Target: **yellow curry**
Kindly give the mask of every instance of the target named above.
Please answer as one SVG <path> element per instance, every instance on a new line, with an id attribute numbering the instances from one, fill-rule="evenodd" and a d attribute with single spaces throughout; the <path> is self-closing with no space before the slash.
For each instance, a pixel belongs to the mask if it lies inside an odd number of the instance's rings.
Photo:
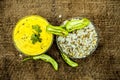
<path id="1" fill-rule="evenodd" d="M 35 16 L 29 16 L 22 19 L 17 23 L 14 29 L 13 34 L 13 40 L 17 49 L 23 53 L 27 55 L 36 55 L 41 54 L 48 50 L 52 43 L 53 39 L 53 35 L 50 33 L 46 32 L 46 27 L 49 23 L 43 18 L 39 16 L 37 16 L 33 15 Z M 36 27 L 36 25 L 38 30 L 39 28 L 39 34 L 35 28 L 34 30 L 34 26 Z M 37 38 L 35 37 L 36 39 L 34 41 L 34 33 L 36 37 L 37 34 Z M 32 37 L 32 35 L 33 36 L 33 40 Z"/>

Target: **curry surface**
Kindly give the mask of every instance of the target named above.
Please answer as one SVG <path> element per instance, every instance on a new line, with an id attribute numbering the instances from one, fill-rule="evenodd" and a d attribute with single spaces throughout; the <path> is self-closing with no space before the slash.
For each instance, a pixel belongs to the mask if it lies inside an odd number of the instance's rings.
<path id="1" fill-rule="evenodd" d="M 39 16 L 29 16 L 27 17 L 26 17 L 20 20 L 16 25 L 13 32 L 13 40 L 15 45 L 18 50 L 27 55 L 37 55 L 43 53 L 48 50 L 52 43 L 53 39 L 53 35 L 49 33 L 46 32 L 46 27 L 49 23 L 43 18 Z M 31 40 L 31 35 L 36 32 L 32 29 L 33 24 L 34 25 L 39 25 L 41 30 L 43 31 L 40 33 L 40 38 L 43 40 L 40 42 L 36 42 L 34 45 Z"/>

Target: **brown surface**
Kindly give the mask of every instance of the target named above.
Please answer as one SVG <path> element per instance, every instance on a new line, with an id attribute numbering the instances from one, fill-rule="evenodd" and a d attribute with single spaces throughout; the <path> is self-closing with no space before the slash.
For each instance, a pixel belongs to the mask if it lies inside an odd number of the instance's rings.
<path id="1" fill-rule="evenodd" d="M 120 0 L 0 0 L 0 80 L 120 80 Z M 99 45 L 97 49 L 93 54 L 88 57 L 84 59 L 80 59 L 76 60 L 75 61 L 79 63 L 79 67 L 75 68 L 70 67 L 63 61 L 58 52 L 57 45 L 56 47 L 55 41 L 51 48 L 48 52 L 59 64 L 59 70 L 57 71 L 54 70 L 51 65 L 42 61 L 33 61 L 31 60 L 25 63 L 20 62 L 20 57 L 18 56 L 18 52 L 15 48 L 12 41 L 12 31 L 17 21 L 21 18 L 28 15 L 31 15 L 34 14 L 40 15 L 44 17 L 50 22 L 55 25 L 58 25 L 66 19 L 73 17 L 82 16 L 91 19 L 99 30 L 99 38 L 100 40 Z M 60 15 L 61 13 L 62 17 L 60 20 L 58 17 L 59 13 Z"/>

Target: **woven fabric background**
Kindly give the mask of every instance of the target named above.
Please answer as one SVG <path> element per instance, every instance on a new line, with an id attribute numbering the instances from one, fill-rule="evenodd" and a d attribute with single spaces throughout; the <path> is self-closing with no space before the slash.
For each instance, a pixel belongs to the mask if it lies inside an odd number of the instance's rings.
<path id="1" fill-rule="evenodd" d="M 0 80 L 120 80 L 120 0 L 0 0 Z M 65 20 L 74 17 L 79 17 L 77 16 L 85 17 L 89 18 L 95 25 L 97 29 L 98 27 L 99 37 L 99 44 L 97 50 L 91 55 L 84 59 L 78 59 L 74 60 L 78 63 L 79 63 L 79 67 L 75 68 L 72 68 L 67 65 L 62 59 L 59 53 L 59 51 L 56 45 L 55 40 L 53 45 L 48 52 L 48 54 L 54 58 L 59 64 L 59 70 L 57 71 L 54 70 L 51 65 L 40 60 L 38 61 L 33 61 L 31 60 L 27 62 L 23 63 L 19 60 L 22 58 L 18 55 L 19 53 L 15 48 L 12 41 L 12 32 L 18 20 L 27 15 L 39 15 L 45 18 L 51 23 L 54 25 L 59 25 Z M 61 19 L 58 15 L 62 15 Z"/>

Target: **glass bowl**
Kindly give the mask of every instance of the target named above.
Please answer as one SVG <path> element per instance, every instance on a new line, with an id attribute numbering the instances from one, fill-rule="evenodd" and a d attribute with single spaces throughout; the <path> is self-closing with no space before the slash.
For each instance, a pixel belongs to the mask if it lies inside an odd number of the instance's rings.
<path id="1" fill-rule="evenodd" d="M 49 48 L 50 48 L 53 43 L 53 34 L 49 34 L 50 33 L 45 32 L 46 30 L 45 26 L 49 24 L 48 23 L 47 20 L 40 16 L 36 15 L 29 15 L 31 16 L 27 16 L 19 20 L 13 30 L 13 32 L 12 36 L 13 42 L 15 46 L 16 49 L 20 52 L 19 55 L 23 54 L 21 55 L 24 56 L 33 56 L 41 54 L 47 52 Z M 31 40 L 31 36 L 34 32 L 35 34 L 35 30 L 30 30 L 33 28 L 30 26 L 35 25 L 37 25 L 35 24 L 39 25 L 42 30 L 44 30 L 39 34 L 41 34 L 40 36 L 41 38 L 42 34 L 46 34 L 47 34 L 47 37 L 44 37 L 44 35 L 43 36 L 42 41 L 43 39 L 46 40 L 39 43 L 38 41 L 36 44 L 32 44 Z M 38 49 L 38 51 L 33 54 L 32 51 L 36 51 L 36 49 L 34 48 L 38 47 L 37 51 Z M 47 47 L 45 48 L 40 46 L 40 43 L 42 46 L 42 43 L 45 47 L 45 44 L 46 44 Z M 49 40 L 49 44 L 47 44 L 45 43 L 47 40 Z M 40 51 L 39 48 L 44 49 L 43 51 Z M 25 34 L 27 36 L 25 37 L 21 34 Z M 21 39 L 24 37 L 24 40 Z M 18 35 L 22 35 L 23 36 L 20 36 Z M 48 39 L 49 37 L 51 39 Z M 31 54 L 29 53 L 31 51 Z M 22 46 L 27 46 L 25 47 Z M 19 34 L 18 32 L 19 30 Z M 28 52 L 26 51 L 30 51 Z M 43 23 L 45 24 L 42 24 Z"/>
<path id="2" fill-rule="evenodd" d="M 59 49 L 62 53 L 67 54 L 68 57 L 73 58 L 84 58 L 93 53 L 96 49 L 98 45 L 98 33 L 95 27 L 91 21 L 90 20 L 90 24 L 84 28 L 79 30 L 76 30 L 68 34 L 69 35 L 65 37 L 61 36 L 56 36 L 56 42 Z M 78 18 L 73 18 L 66 20 L 61 24 L 62 26 L 65 25 L 68 20 L 77 19 L 83 19 L 80 17 L 76 17 Z M 86 35 L 87 37 L 84 36 Z M 92 39 L 91 37 L 92 35 Z"/>

